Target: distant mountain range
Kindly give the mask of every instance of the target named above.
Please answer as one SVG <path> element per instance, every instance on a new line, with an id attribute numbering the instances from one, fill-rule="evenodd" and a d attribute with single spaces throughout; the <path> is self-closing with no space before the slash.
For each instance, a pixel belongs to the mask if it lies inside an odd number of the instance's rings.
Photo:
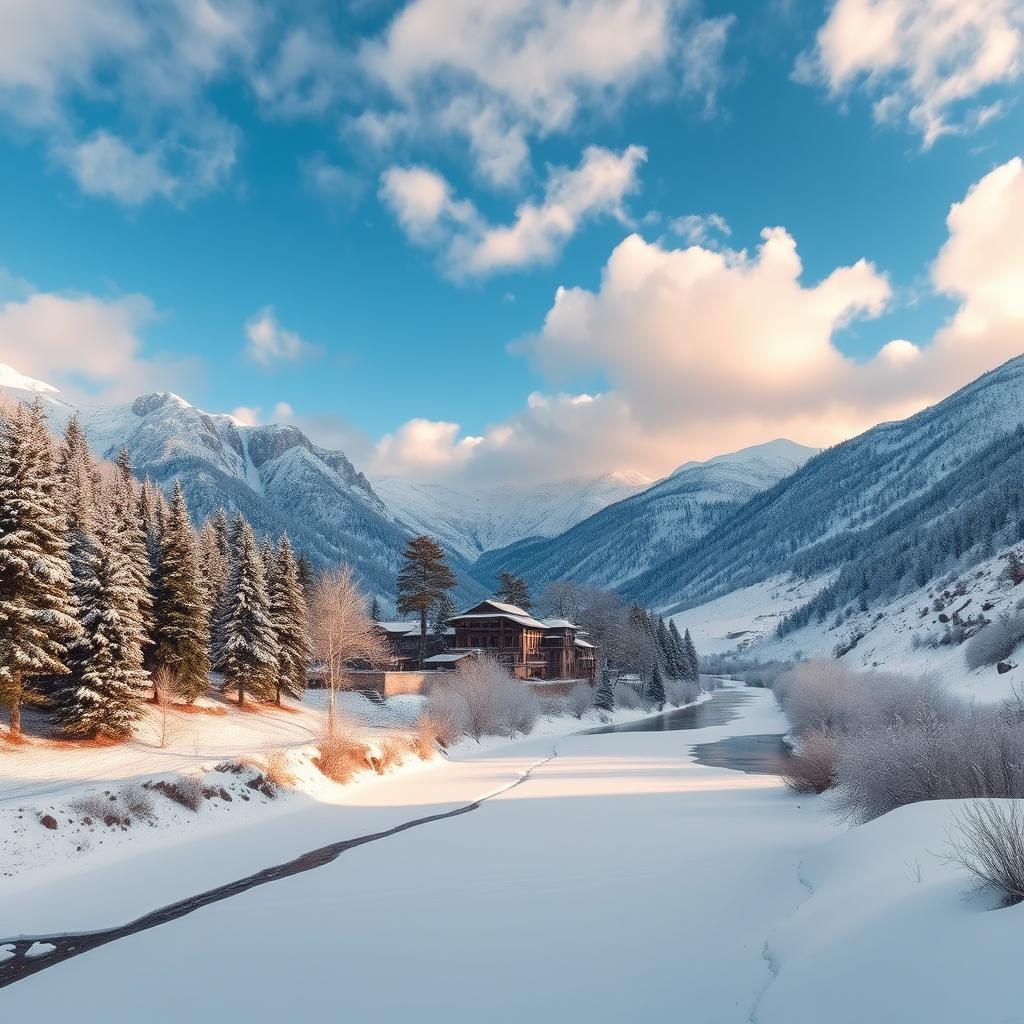
<path id="1" fill-rule="evenodd" d="M 605 508 L 553 538 L 533 538 L 482 555 L 473 566 L 474 575 L 486 586 L 502 568 L 526 577 L 536 588 L 554 579 L 572 579 L 603 587 L 617 588 L 641 572 L 657 566 L 706 535 L 753 496 L 774 485 L 804 464 L 818 451 L 786 440 L 777 440 L 702 462 L 685 463 L 669 476 L 645 490 Z"/>
<path id="2" fill-rule="evenodd" d="M 653 481 L 640 474 L 611 473 L 595 478 L 580 478 L 532 486 L 511 485 L 485 488 L 458 488 L 444 485 L 415 483 L 393 476 L 373 478 L 375 491 L 401 520 L 416 530 L 433 535 L 449 548 L 472 560 L 486 552 L 513 544 L 528 538 L 555 537 L 610 505 L 648 488 Z"/>
<path id="3" fill-rule="evenodd" d="M 654 607 L 684 609 L 790 570 L 807 579 L 839 574 L 818 606 L 822 615 L 845 602 L 893 594 L 958 566 L 980 544 L 997 547 L 1024 532 L 1024 508 L 1019 507 L 1024 479 L 1024 359 L 1019 356 L 907 420 L 881 424 L 822 453 L 733 512 L 702 539 L 623 582 L 623 595 Z"/>
<path id="4" fill-rule="evenodd" d="M 208 414 L 172 393 L 146 395 L 125 406 L 83 407 L 78 411 L 96 454 L 111 459 L 123 445 L 131 452 L 137 472 L 167 487 L 180 478 L 197 522 L 221 506 L 244 513 L 263 534 L 288 533 L 317 564 L 353 563 L 367 587 L 390 605 L 401 548 L 411 534 L 427 532 L 444 543 L 460 581 L 456 601 L 468 603 L 493 590 L 496 574 L 505 569 L 524 576 L 536 591 L 555 578 L 617 589 L 624 597 L 664 611 L 684 609 L 788 572 L 806 579 L 831 580 L 815 606 L 820 617 L 835 604 L 900 590 L 908 579 L 947 569 L 980 536 L 988 547 L 1024 527 L 1024 509 L 1014 506 L 1024 472 L 1024 358 L 1020 356 L 908 420 L 883 424 L 823 452 L 781 439 L 699 463 L 686 463 L 656 484 L 638 475 L 618 474 L 534 486 L 456 487 L 384 477 L 369 481 L 342 452 L 319 447 L 293 425 L 243 426 L 228 415 Z M 75 411 L 54 388 L 0 364 L 0 392 L 22 399 L 43 398 L 58 431 Z"/>

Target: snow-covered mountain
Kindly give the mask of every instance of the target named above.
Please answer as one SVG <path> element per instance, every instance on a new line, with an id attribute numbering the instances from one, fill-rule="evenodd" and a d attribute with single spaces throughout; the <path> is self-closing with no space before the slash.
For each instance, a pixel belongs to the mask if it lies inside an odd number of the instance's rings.
<path id="1" fill-rule="evenodd" d="M 920 584 L 945 568 L 955 569 L 978 543 L 989 547 L 1007 539 L 1024 519 L 1014 504 L 1024 472 L 1024 357 L 1019 357 L 990 372 L 939 403 L 903 421 L 882 424 L 811 459 L 800 470 L 755 497 L 700 541 L 636 574 L 621 587 L 627 597 L 653 606 L 686 608 L 792 570 L 802 579 L 834 577 L 812 614 L 823 617 L 848 602 L 870 601 L 900 592 L 917 576 Z"/>
<path id="2" fill-rule="evenodd" d="M 818 450 L 781 439 L 708 460 L 684 464 L 666 478 L 638 494 L 607 507 L 562 534 L 546 540 L 529 540 L 482 555 L 472 570 L 485 585 L 503 568 L 525 576 L 535 587 L 551 580 L 565 578 L 605 587 L 615 587 L 648 567 L 658 564 L 706 534 L 757 493 L 771 487 L 803 465 Z"/>
<path id="3" fill-rule="evenodd" d="M 200 523 L 223 505 L 229 512 L 240 511 L 258 531 L 275 537 L 287 531 L 299 548 L 318 565 L 334 565 L 344 560 L 356 568 L 367 587 L 387 600 L 393 593 L 400 552 L 411 532 L 377 496 L 367 479 L 342 452 L 316 446 L 300 429 L 291 425 L 245 426 L 228 415 L 206 413 L 172 392 L 143 395 L 128 405 L 75 407 L 63 400 L 56 388 L 0 367 L 0 392 L 21 400 L 43 398 L 53 430 L 60 431 L 76 410 L 96 455 L 112 460 L 123 446 L 130 451 L 137 476 L 147 476 L 167 489 L 180 478 L 193 517 Z M 468 601 L 482 596 L 482 589 L 467 572 L 467 563 L 455 551 L 452 562 L 462 582 L 456 599 Z"/>
<path id="4" fill-rule="evenodd" d="M 652 480 L 638 473 L 610 473 L 596 478 L 579 478 L 533 486 L 466 487 L 460 488 L 428 483 L 416 484 L 395 476 L 375 477 L 372 482 L 377 493 L 402 521 L 416 531 L 435 536 L 448 547 L 472 559 L 487 551 L 512 544 L 530 537 L 554 537 L 606 507 L 649 487 Z"/>

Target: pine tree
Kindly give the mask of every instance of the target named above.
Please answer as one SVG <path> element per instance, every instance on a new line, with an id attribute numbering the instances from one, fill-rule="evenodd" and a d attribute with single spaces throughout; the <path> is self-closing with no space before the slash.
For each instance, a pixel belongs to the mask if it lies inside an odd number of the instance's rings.
<path id="1" fill-rule="evenodd" d="M 374 596 L 371 603 L 370 612 L 371 618 L 376 622 L 381 621 L 381 611 L 378 598 Z"/>
<path id="2" fill-rule="evenodd" d="M 154 591 L 155 646 L 153 657 L 156 666 L 166 668 L 174 674 L 177 691 L 190 701 L 208 692 L 210 664 L 208 655 L 209 633 L 208 611 L 205 604 L 199 570 L 195 540 L 180 482 L 175 484 L 170 506 L 166 513 L 161 513 L 160 545 Z"/>
<path id="3" fill-rule="evenodd" d="M 298 571 L 300 583 L 303 589 L 304 594 L 308 603 L 316 583 L 316 578 L 311 561 L 304 553 L 300 553 L 298 557 Z"/>
<path id="4" fill-rule="evenodd" d="M 273 700 L 276 693 L 279 668 L 279 651 L 267 592 L 262 558 L 251 526 L 239 515 L 235 520 L 232 538 L 235 556 L 229 590 L 223 657 L 224 688 L 237 691 L 239 706 L 243 705 L 246 693 L 259 700 Z"/>
<path id="5" fill-rule="evenodd" d="M 691 681 L 698 682 L 700 681 L 699 659 L 697 651 L 688 628 L 685 631 L 683 640 L 689 674 L 686 678 Z"/>
<path id="6" fill-rule="evenodd" d="M 456 609 L 450 597 L 446 593 L 438 600 L 434 615 L 431 639 L 433 653 L 439 653 L 447 650 L 448 642 L 448 620 L 456 614 Z"/>
<path id="7" fill-rule="evenodd" d="M 227 615 L 228 589 L 231 575 L 233 558 L 228 520 L 224 508 L 219 508 L 215 514 L 205 523 L 200 533 L 199 546 L 205 601 L 210 613 L 210 644 L 212 664 L 215 670 L 221 669 L 225 622 Z"/>
<path id="8" fill-rule="evenodd" d="M 148 678 L 144 671 L 136 584 L 130 559 L 121 546 L 117 531 L 117 522 L 110 509 L 104 509 L 94 535 L 89 537 L 83 555 L 86 570 L 80 587 L 77 612 L 82 634 L 70 644 L 67 657 L 70 674 L 61 681 L 53 695 L 55 721 L 71 736 L 127 738 L 141 713 L 140 688 Z"/>
<path id="9" fill-rule="evenodd" d="M 30 411 L 20 405 L 0 429 L 0 702 L 9 709 L 11 734 L 17 736 L 21 730 L 21 708 L 24 701 L 38 699 L 31 682 L 41 676 L 66 674 L 65 651 L 78 631 L 70 589 L 70 573 L 64 515 L 52 439 L 47 429 L 41 404 L 37 401 Z"/>
<path id="10" fill-rule="evenodd" d="M 527 582 L 522 578 L 503 570 L 497 577 L 498 586 L 496 597 L 503 602 L 528 610 L 532 609 L 532 603 Z"/>
<path id="11" fill-rule="evenodd" d="M 97 470 L 85 435 L 76 413 L 68 422 L 60 448 L 58 466 L 65 513 L 70 565 L 75 579 L 82 575 L 78 565 L 79 559 L 90 559 L 91 539 L 95 525 L 97 505 Z"/>
<path id="12" fill-rule="evenodd" d="M 668 628 L 669 634 L 669 640 L 672 652 L 672 662 L 675 678 L 685 680 L 690 678 L 688 659 L 683 639 L 674 620 L 670 619 Z"/>
<path id="13" fill-rule="evenodd" d="M 419 666 L 423 666 L 427 629 L 427 616 L 457 583 L 456 578 L 449 567 L 443 550 L 439 544 L 430 537 L 423 535 L 409 540 L 402 554 L 403 563 L 398 576 L 397 584 L 398 598 L 397 605 L 399 614 L 418 613 L 420 618 Z"/>
<path id="14" fill-rule="evenodd" d="M 680 678 L 677 674 L 673 656 L 673 651 L 670 634 L 663 618 L 657 617 L 654 630 L 657 647 L 657 652 L 661 664 L 671 678 Z"/>
<path id="15" fill-rule="evenodd" d="M 278 546 L 274 567 L 269 583 L 270 611 L 278 646 L 278 669 L 276 699 L 280 705 L 282 691 L 298 701 L 305 689 L 311 652 L 307 604 L 299 578 L 297 561 L 288 537 L 283 535 Z"/>
<path id="16" fill-rule="evenodd" d="M 111 492 L 110 507 L 116 529 L 116 543 L 128 562 L 133 585 L 134 612 L 133 617 L 139 632 L 139 641 L 145 653 L 153 644 L 153 589 L 152 569 L 149 552 L 147 526 L 141 514 L 136 494 L 137 488 L 132 469 L 131 457 L 126 448 L 122 449 L 116 460 L 117 470 Z"/>
<path id="17" fill-rule="evenodd" d="M 597 710 L 605 712 L 612 712 L 615 706 L 614 691 L 610 675 L 606 669 L 601 671 L 595 694 L 594 706 Z"/>
<path id="18" fill-rule="evenodd" d="M 656 659 L 648 682 L 647 695 L 649 702 L 660 710 L 664 706 L 666 699 L 666 694 L 662 672 L 661 668 Z"/>

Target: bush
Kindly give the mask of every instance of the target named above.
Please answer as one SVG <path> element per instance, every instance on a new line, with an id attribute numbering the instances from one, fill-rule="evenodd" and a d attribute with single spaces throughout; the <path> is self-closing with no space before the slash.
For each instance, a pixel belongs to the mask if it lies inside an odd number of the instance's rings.
<path id="1" fill-rule="evenodd" d="M 695 681 L 689 680 L 669 679 L 665 683 L 666 697 L 668 703 L 678 707 L 696 700 L 701 691 L 700 685 Z"/>
<path id="2" fill-rule="evenodd" d="M 413 741 L 402 737 L 390 736 L 378 740 L 376 753 L 370 754 L 368 759 L 371 766 L 377 774 L 383 775 L 400 766 L 405 759 L 413 751 Z"/>
<path id="3" fill-rule="evenodd" d="M 295 780 L 289 766 L 287 753 L 282 750 L 274 750 L 266 753 L 264 761 L 264 774 L 269 784 L 278 789 L 294 786 Z"/>
<path id="4" fill-rule="evenodd" d="M 642 706 L 642 702 L 641 697 L 633 687 L 626 683 L 619 682 L 615 684 L 613 689 L 615 706 L 627 709 L 636 709 Z"/>
<path id="5" fill-rule="evenodd" d="M 1001 708 L 977 708 L 961 702 L 955 715 L 942 717 L 943 705 L 920 707 L 916 717 L 879 721 L 850 735 L 842 747 L 837 769 L 837 807 L 856 820 L 869 820 L 905 804 L 924 800 L 947 799 L 1024 797 L 1024 728 Z"/>
<path id="6" fill-rule="evenodd" d="M 336 727 L 333 730 L 325 733 L 317 743 L 318 756 L 312 760 L 315 765 L 328 779 L 341 784 L 347 783 L 355 774 L 372 766 L 369 759 L 369 750 L 366 743 L 352 735 L 349 730 Z"/>
<path id="7" fill-rule="evenodd" d="M 183 776 L 173 781 L 167 781 L 163 780 L 152 783 L 150 787 L 162 793 L 171 800 L 193 811 L 198 811 L 202 805 L 204 798 L 203 784 L 199 778 L 191 776 Z"/>
<path id="8" fill-rule="evenodd" d="M 441 747 L 448 748 L 467 732 L 469 716 L 468 700 L 460 694 L 440 686 L 435 686 L 431 692 L 426 711 L 418 723 L 418 731 L 431 735 Z"/>
<path id="9" fill-rule="evenodd" d="M 570 714 L 579 719 L 589 710 L 593 707 L 594 699 L 594 692 L 592 687 L 586 683 L 577 683 L 566 696 L 566 706 Z"/>
<path id="10" fill-rule="evenodd" d="M 144 820 L 150 820 L 155 814 L 154 803 L 148 791 L 140 783 L 129 783 L 120 790 L 120 795 L 126 809 L 133 818 Z"/>
<path id="11" fill-rule="evenodd" d="M 1019 614 L 1004 613 L 984 627 L 970 639 L 965 649 L 965 659 L 968 668 L 972 670 L 1006 660 L 1024 639 L 1024 615 Z"/>
<path id="12" fill-rule="evenodd" d="M 799 734 L 814 729 L 845 731 L 857 720 L 867 693 L 862 678 L 834 660 L 820 659 L 799 664 L 776 680 L 774 689 L 793 727 L 793 732 Z"/>
<path id="13" fill-rule="evenodd" d="M 967 805 L 956 817 L 960 835 L 951 838 L 952 854 L 951 859 L 967 869 L 980 883 L 993 886 L 1000 892 L 1006 906 L 1024 902 L 1024 812 L 1016 801 L 985 800 Z"/>
<path id="14" fill-rule="evenodd" d="M 823 727 L 814 727 L 801 735 L 798 747 L 786 761 L 781 776 L 785 784 L 795 792 L 820 794 L 835 786 L 837 764 L 842 744 L 842 736 L 834 730 Z"/>
<path id="15" fill-rule="evenodd" d="M 463 661 L 456 671 L 445 676 L 443 683 L 437 683 L 430 697 L 433 702 L 435 693 L 447 691 L 462 698 L 466 707 L 465 730 L 467 734 L 478 740 L 484 735 L 514 736 L 531 730 L 539 714 L 539 701 L 530 688 L 512 677 L 500 663 L 492 659 L 480 658 Z"/>

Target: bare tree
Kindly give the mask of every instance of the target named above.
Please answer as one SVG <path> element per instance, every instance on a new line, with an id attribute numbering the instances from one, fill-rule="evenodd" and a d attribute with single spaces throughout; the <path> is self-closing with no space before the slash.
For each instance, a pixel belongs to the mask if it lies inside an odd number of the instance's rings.
<path id="1" fill-rule="evenodd" d="M 345 681 L 347 668 L 355 661 L 378 665 L 389 655 L 386 639 L 370 614 L 368 600 L 355 581 L 352 566 L 343 565 L 337 569 L 322 574 L 316 579 L 309 601 L 310 635 L 314 656 L 324 664 L 330 695 L 327 712 L 328 731 L 333 730 L 336 692 Z"/>

